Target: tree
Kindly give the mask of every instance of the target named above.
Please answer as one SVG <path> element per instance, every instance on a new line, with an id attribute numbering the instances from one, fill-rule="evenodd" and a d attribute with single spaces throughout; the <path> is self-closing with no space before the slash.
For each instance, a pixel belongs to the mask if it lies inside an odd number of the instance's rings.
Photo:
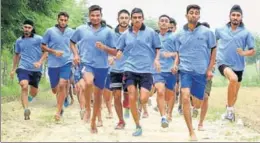
<path id="1" fill-rule="evenodd" d="M 246 60 L 247 63 L 250 64 L 254 63 L 258 60 L 260 60 L 260 36 L 259 35 L 255 35 L 255 47 L 254 47 L 256 51 L 256 54 L 255 55 L 251 57 L 247 57 Z"/>
<path id="2" fill-rule="evenodd" d="M 144 21 L 145 24 L 150 27 L 154 29 L 154 30 L 158 30 L 158 27 L 157 20 L 154 18 L 149 17 L 149 18 Z"/>

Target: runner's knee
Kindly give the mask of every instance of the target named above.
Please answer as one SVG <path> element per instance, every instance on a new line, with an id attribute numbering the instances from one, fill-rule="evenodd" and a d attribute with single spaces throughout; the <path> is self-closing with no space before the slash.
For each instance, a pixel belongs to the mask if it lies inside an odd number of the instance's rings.
<path id="1" fill-rule="evenodd" d="M 183 104 L 190 104 L 190 97 L 188 96 L 183 96 L 182 98 Z"/>
<path id="2" fill-rule="evenodd" d="M 236 75 L 232 75 L 232 77 L 231 75 L 229 79 L 230 83 L 234 84 L 238 82 L 238 77 Z"/>
<path id="3" fill-rule="evenodd" d="M 28 91 L 28 82 L 23 82 L 23 80 L 20 84 L 22 90 L 24 91 Z"/>

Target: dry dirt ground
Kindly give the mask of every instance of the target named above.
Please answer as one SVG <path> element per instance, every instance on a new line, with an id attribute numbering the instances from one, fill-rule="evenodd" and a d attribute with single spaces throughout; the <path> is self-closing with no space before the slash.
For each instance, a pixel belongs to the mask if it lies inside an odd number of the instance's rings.
<path id="1" fill-rule="evenodd" d="M 168 129 L 162 129 L 160 126 L 160 114 L 152 109 L 155 104 L 155 96 L 151 97 L 153 106 L 148 106 L 149 113 L 149 117 L 145 119 L 141 119 L 141 123 L 143 127 L 143 135 L 140 137 L 134 137 L 131 135 L 134 130 L 135 126 L 131 116 L 126 121 L 127 124 L 125 130 L 114 130 L 117 120 L 115 112 L 114 110 L 114 119 L 106 119 L 107 111 L 104 107 L 102 113 L 103 123 L 103 127 L 99 128 L 99 133 L 94 135 L 89 132 L 90 125 L 80 120 L 79 111 L 79 105 L 76 100 L 73 105 L 65 109 L 64 116 L 61 122 L 57 124 L 54 120 L 55 106 L 55 99 L 48 90 L 48 92 L 42 92 L 30 106 L 31 112 L 31 120 L 27 121 L 23 120 L 23 110 L 19 101 L 15 101 L 1 104 L 1 142 L 8 142 L 6 141 L 17 142 L 23 141 L 30 142 L 46 142 L 50 141 L 55 142 L 98 142 L 103 141 L 114 142 L 118 141 L 123 142 L 135 141 L 142 142 L 171 142 L 188 141 L 188 131 L 183 116 L 179 115 L 175 106 L 173 119 Z M 217 88 L 213 87 L 211 96 L 209 100 L 209 111 L 205 123 L 206 131 L 201 132 L 197 130 L 198 119 L 193 119 L 193 124 L 197 134 L 198 139 L 203 142 L 216 141 L 260 141 L 260 88 L 241 88 L 236 108 L 236 112 L 238 116 L 236 120 L 240 122 L 231 123 L 221 120 L 221 115 L 224 111 L 226 96 L 226 88 Z"/>

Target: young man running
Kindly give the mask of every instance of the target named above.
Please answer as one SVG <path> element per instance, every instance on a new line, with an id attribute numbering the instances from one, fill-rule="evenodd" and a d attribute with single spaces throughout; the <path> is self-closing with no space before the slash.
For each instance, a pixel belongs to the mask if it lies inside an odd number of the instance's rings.
<path id="1" fill-rule="evenodd" d="M 178 55 L 179 59 L 176 58 L 174 67 L 173 72 L 177 73 L 178 69 L 178 64 L 180 72 L 181 80 L 181 87 L 183 108 L 184 116 L 189 132 L 190 140 L 195 141 L 197 140 L 192 124 L 192 120 L 190 110 L 190 95 L 194 95 L 196 97 L 192 99 L 196 101 L 194 107 L 195 108 L 199 109 L 204 96 L 204 92 L 206 84 L 206 80 L 212 78 L 212 70 L 215 62 L 216 52 L 216 39 L 213 32 L 208 28 L 201 25 L 198 21 L 200 17 L 200 7 L 197 5 L 188 5 L 186 12 L 186 17 L 188 22 L 183 28 L 181 32 L 177 34 L 176 45 L 178 49 Z"/>
<path id="2" fill-rule="evenodd" d="M 170 17 L 166 15 L 161 15 L 159 18 L 159 22 L 158 22 L 160 30 L 159 32 L 159 36 L 162 44 L 161 54 L 160 58 L 161 72 L 155 72 L 153 75 L 153 80 L 157 94 L 157 102 L 161 116 L 162 116 L 161 122 L 161 126 L 164 128 L 168 127 L 168 120 L 166 119 L 166 115 L 165 106 L 167 102 L 169 104 L 167 112 L 168 114 L 168 119 L 171 120 L 172 116 L 172 110 L 174 105 L 175 95 L 174 90 L 174 86 L 176 82 L 176 78 L 174 74 L 171 71 L 172 65 L 173 67 L 175 57 L 177 53 L 175 45 L 175 40 L 176 38 L 171 31 L 167 31 L 170 23 Z"/>
<path id="3" fill-rule="evenodd" d="M 119 39 L 117 47 L 118 49 L 117 58 L 120 58 L 124 54 L 127 58 L 125 63 L 124 68 L 126 79 L 126 84 L 130 100 L 130 104 L 131 112 L 135 122 L 136 126 L 136 131 L 131 135 L 138 136 L 142 135 L 142 129 L 139 121 L 137 105 L 136 105 L 138 97 L 137 96 L 137 84 L 140 88 L 140 100 L 142 105 L 147 103 L 149 97 L 152 84 L 152 71 L 155 67 L 157 71 L 160 71 L 159 52 L 161 45 L 160 40 L 158 35 L 152 28 L 148 27 L 143 24 L 144 18 L 143 11 L 139 8 L 134 8 L 131 13 L 131 17 L 132 25 L 127 31 L 123 33 Z M 153 66 L 154 62 L 154 68 Z"/>
<path id="4" fill-rule="evenodd" d="M 208 108 L 208 99 L 210 95 L 212 84 L 212 79 L 208 80 L 207 81 L 205 92 L 203 101 L 201 105 L 201 110 L 200 117 L 199 121 L 198 128 L 199 131 L 203 131 L 205 130 L 203 125 L 204 119 L 205 119 Z M 206 27 L 210 28 L 210 26 L 207 22 L 204 22 L 200 24 Z M 197 112 L 195 112 L 193 111 L 193 116 L 197 116 L 198 115 L 194 115 L 195 113 L 199 113 Z M 216 68 L 214 68 L 212 72 L 214 72 L 214 69 Z"/>
<path id="5" fill-rule="evenodd" d="M 255 53 L 254 46 L 255 48 L 255 42 L 254 38 L 250 32 L 246 29 L 244 24 L 242 21 L 243 17 L 243 13 L 241 8 L 239 5 L 235 5 L 231 8 L 229 17 L 231 21 L 223 27 L 218 29 L 216 29 L 215 33 L 218 41 L 217 64 L 219 70 L 222 75 L 227 78 L 229 82 L 227 94 L 227 110 L 223 117 L 223 118 L 231 121 L 235 121 L 235 117 L 234 106 L 236 102 L 241 81 L 242 81 L 243 72 L 245 67 L 245 56 L 253 56 Z"/>
<path id="6" fill-rule="evenodd" d="M 90 23 L 82 25 L 78 27 L 71 39 L 71 48 L 73 52 L 75 65 L 80 63 L 84 66 L 83 77 L 86 83 L 85 93 L 88 93 L 84 95 L 89 98 L 86 100 L 87 104 L 90 103 L 91 94 L 89 96 L 89 92 L 94 84 L 94 103 L 93 114 L 91 122 L 91 133 L 97 133 L 96 118 L 100 112 L 101 104 L 101 99 L 105 85 L 106 78 L 108 73 L 108 54 L 116 55 L 117 51 L 115 48 L 113 38 L 113 34 L 110 28 L 109 28 L 104 24 L 101 23 L 102 17 L 102 8 L 97 5 L 92 5 L 89 9 L 89 13 Z M 83 48 L 84 47 L 80 53 L 78 53 L 75 44 L 79 42 Z M 90 106 L 87 110 L 88 114 L 90 114 Z"/>
<path id="7" fill-rule="evenodd" d="M 175 19 L 170 17 L 170 23 L 168 28 L 169 30 L 170 31 L 174 33 L 176 32 L 177 28 L 177 23 Z"/>
<path id="8" fill-rule="evenodd" d="M 71 27 L 70 29 L 67 24 L 68 24 L 69 16 L 66 12 L 60 12 L 58 15 L 57 24 L 53 27 L 49 28 L 45 33 L 43 37 L 42 45 L 42 49 L 48 52 L 49 53 L 48 58 L 48 72 L 50 80 L 52 90 L 53 94 L 56 94 L 57 102 L 57 111 L 55 115 L 55 121 L 59 121 L 62 115 L 63 111 L 62 107 L 68 91 L 68 84 L 71 72 L 71 68 L 73 55 L 72 54 L 69 46 L 70 44 L 70 39 L 74 31 Z"/>
<path id="9" fill-rule="evenodd" d="M 24 110 L 24 119 L 26 120 L 30 120 L 30 116 L 31 112 L 28 108 L 28 89 L 29 91 L 29 95 L 32 99 L 33 98 L 37 95 L 38 91 L 38 87 L 41 77 L 42 65 L 47 56 L 46 52 L 43 53 L 41 49 L 41 45 L 42 37 L 36 34 L 35 33 L 35 29 L 33 21 L 29 20 L 25 20 L 23 24 L 23 35 L 16 40 L 15 47 L 15 55 L 13 58 L 13 66 L 12 70 L 10 74 L 12 80 L 16 71 L 18 79 L 21 87 L 21 100 Z M 18 62 L 19 64 L 17 69 L 17 66 Z M 29 89 L 29 85 L 30 87 L 30 91 Z"/>
<path id="10" fill-rule="evenodd" d="M 124 93 L 124 98 L 128 98 L 126 90 L 125 91 L 123 85 L 124 69 L 124 65 L 126 57 L 125 58 L 125 54 L 121 59 L 115 59 L 113 64 L 111 67 L 111 72 L 110 74 L 111 82 L 110 86 L 113 92 L 114 100 L 114 104 L 115 108 L 119 121 L 116 126 L 115 129 L 124 129 L 125 125 L 124 116 L 123 118 L 122 98 L 121 100 L 122 90 Z M 128 29 L 128 27 L 130 19 L 130 14 L 127 10 L 123 9 L 118 12 L 118 19 L 117 19 L 119 24 L 118 25 L 115 29 L 115 43 L 117 42 L 119 38 L 122 34 L 124 32 Z M 126 108 L 126 111 L 129 115 L 129 106 L 127 110 Z M 128 102 L 128 99 L 124 99 L 127 100 Z"/>

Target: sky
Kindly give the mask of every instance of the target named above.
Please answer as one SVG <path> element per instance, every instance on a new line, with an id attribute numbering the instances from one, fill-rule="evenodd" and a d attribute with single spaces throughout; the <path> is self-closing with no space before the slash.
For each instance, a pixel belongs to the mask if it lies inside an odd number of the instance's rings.
<path id="1" fill-rule="evenodd" d="M 187 5 L 192 4 L 198 4 L 201 8 L 201 15 L 200 22 L 208 22 L 213 29 L 220 27 L 227 23 L 229 20 L 229 14 L 231 7 L 235 4 L 239 4 L 243 11 L 243 20 L 245 24 L 247 29 L 254 33 L 260 34 L 260 17 L 259 13 L 260 5 L 260 0 L 88 0 L 89 5 L 95 4 L 100 5 L 103 9 L 103 17 L 108 23 L 114 27 L 117 25 L 117 12 L 122 9 L 126 9 L 131 12 L 134 7 L 138 7 L 142 9 L 144 13 L 145 18 L 149 18 L 149 17 L 157 19 L 161 14 L 166 14 L 174 18 L 177 22 L 177 28 L 180 28 L 187 22 L 185 17 Z"/>

